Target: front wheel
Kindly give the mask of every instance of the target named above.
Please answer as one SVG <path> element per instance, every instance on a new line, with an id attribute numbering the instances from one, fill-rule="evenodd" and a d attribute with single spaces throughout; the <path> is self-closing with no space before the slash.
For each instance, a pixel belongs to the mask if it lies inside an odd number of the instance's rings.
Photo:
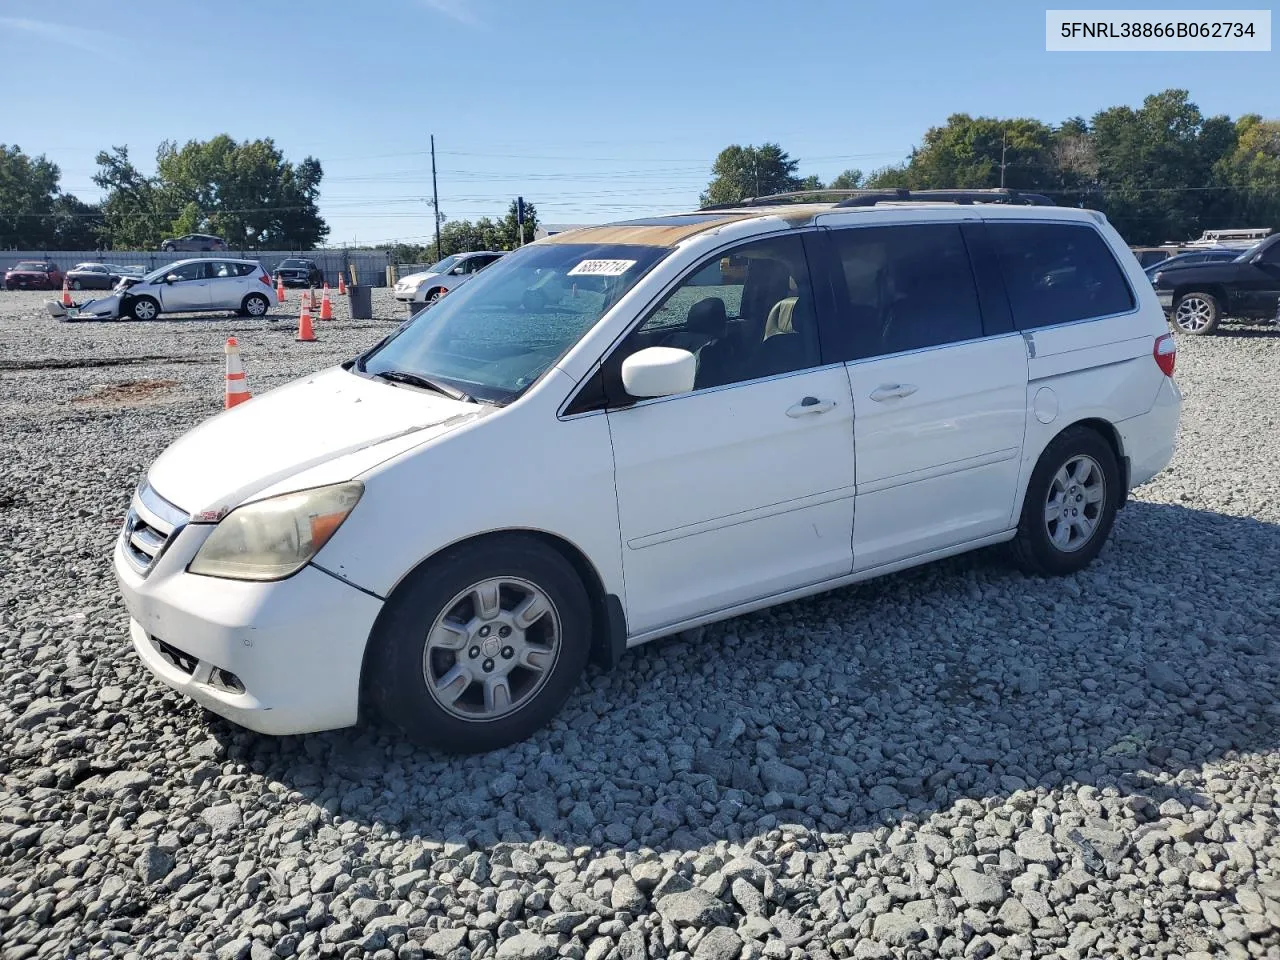
<path id="1" fill-rule="evenodd" d="M 76 280 L 71 283 L 71 288 L 78 291 L 82 289 L 81 281 Z"/>
<path id="2" fill-rule="evenodd" d="M 370 645 L 366 691 L 380 713 L 422 746 L 460 753 L 485 752 L 523 740 L 550 721 L 563 705 L 586 664 L 590 642 L 591 612 L 586 590 L 571 564 L 557 551 L 530 537 L 510 534 L 452 548 L 411 575 L 388 602 Z"/>
<path id="3" fill-rule="evenodd" d="M 1189 292 L 1180 297 L 1175 305 L 1172 317 L 1173 324 L 1178 331 L 1191 335 L 1206 335 L 1214 332 L 1221 318 L 1221 308 L 1216 296 L 1202 292 Z"/>
<path id="4" fill-rule="evenodd" d="M 264 316 L 269 308 L 269 304 L 265 296 L 258 294 L 251 294 L 244 299 L 242 306 L 242 311 L 249 316 L 254 317 L 260 317 Z"/>
<path id="5" fill-rule="evenodd" d="M 1121 492 L 1120 470 L 1113 448 L 1095 430 L 1079 426 L 1068 428 L 1048 445 L 1034 470 L 1026 494 L 1017 533 L 1010 546 L 1013 558 L 1026 572 L 1043 575 L 1065 575 L 1084 569 L 1100 552 L 1112 528 Z"/>
<path id="6" fill-rule="evenodd" d="M 150 297 L 142 296 L 134 300 L 129 311 L 134 318 L 141 321 L 153 320 L 160 312 L 159 303 Z"/>
<path id="7" fill-rule="evenodd" d="M 171 253 L 176 251 L 175 246 L 171 244 L 167 244 L 162 247 L 162 251 L 165 252 Z"/>

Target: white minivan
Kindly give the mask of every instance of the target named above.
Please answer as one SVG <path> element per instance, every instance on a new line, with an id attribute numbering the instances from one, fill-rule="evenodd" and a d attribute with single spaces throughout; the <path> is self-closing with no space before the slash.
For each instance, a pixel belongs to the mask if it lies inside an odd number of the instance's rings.
<path id="1" fill-rule="evenodd" d="M 519 249 L 355 359 L 257 397 L 201 424 L 162 453 L 139 485 L 113 555 L 137 653 L 160 679 L 218 713 L 256 731 L 286 735 L 355 724 L 362 708 L 375 710 L 422 744 L 463 752 L 490 749 L 527 737 L 560 710 L 589 659 L 611 666 L 627 648 L 682 630 L 1006 540 L 1016 561 L 1035 575 L 1072 574 L 1097 557 L 1130 490 L 1163 470 L 1173 454 L 1181 397 L 1173 379 L 1175 347 L 1153 289 L 1117 233 L 1097 212 L 1049 206 L 1013 192 L 865 193 L 823 204 L 783 198 L 563 232 Z"/>

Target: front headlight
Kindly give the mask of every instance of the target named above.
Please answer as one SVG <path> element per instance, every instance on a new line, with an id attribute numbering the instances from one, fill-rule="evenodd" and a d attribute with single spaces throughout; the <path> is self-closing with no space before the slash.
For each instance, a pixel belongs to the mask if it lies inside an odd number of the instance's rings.
<path id="1" fill-rule="evenodd" d="M 1163 274 L 1159 270 L 1152 275 L 1152 281 L 1153 286 L 1158 286 L 1162 279 Z"/>
<path id="2" fill-rule="evenodd" d="M 188 568 L 189 573 L 240 580 L 267 581 L 288 578 L 307 564 L 340 527 L 363 493 L 363 483 L 354 481 L 296 492 L 249 503 L 235 509 L 219 522 L 215 530 L 200 548 Z"/>

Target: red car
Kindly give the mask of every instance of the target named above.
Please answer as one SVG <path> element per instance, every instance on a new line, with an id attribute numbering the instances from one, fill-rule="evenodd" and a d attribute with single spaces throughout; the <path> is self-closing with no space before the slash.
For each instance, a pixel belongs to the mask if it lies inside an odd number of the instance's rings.
<path id="1" fill-rule="evenodd" d="M 4 286 L 5 290 L 24 289 L 38 289 L 55 290 L 62 286 L 64 275 L 58 266 L 49 260 L 25 260 L 17 263 L 6 271 L 4 278 Z"/>

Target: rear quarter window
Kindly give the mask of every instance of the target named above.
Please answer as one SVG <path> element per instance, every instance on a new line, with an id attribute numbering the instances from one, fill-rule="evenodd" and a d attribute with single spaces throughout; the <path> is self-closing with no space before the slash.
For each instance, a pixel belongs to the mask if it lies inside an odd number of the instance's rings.
<path id="1" fill-rule="evenodd" d="M 1085 224 L 1013 222 L 988 222 L 987 230 L 998 256 L 1016 328 L 1023 330 L 1123 313 L 1133 309 L 1136 301 L 1123 272 L 1105 241 L 1097 231 Z"/>

